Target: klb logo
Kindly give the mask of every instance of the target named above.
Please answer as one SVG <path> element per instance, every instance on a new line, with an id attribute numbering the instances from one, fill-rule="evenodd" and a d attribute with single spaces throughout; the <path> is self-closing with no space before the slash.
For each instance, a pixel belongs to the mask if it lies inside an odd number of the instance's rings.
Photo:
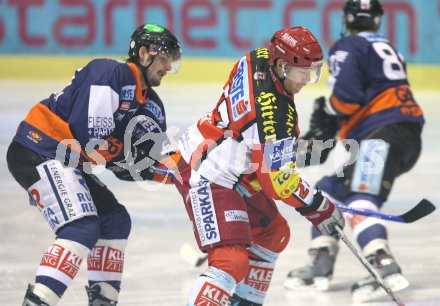
<path id="1" fill-rule="evenodd" d="M 63 247 L 57 244 L 53 244 L 52 246 L 47 249 L 40 263 L 40 266 L 44 266 L 56 269 L 68 276 L 69 278 L 73 279 L 76 275 L 78 271 L 81 264 L 82 260 L 78 255 L 71 252 L 67 250 Z"/>
<path id="2" fill-rule="evenodd" d="M 248 275 L 245 280 L 245 284 L 246 284 L 260 291 L 265 292 L 268 290 L 269 286 L 272 276 L 273 272 L 273 268 L 269 268 L 256 266 L 251 265 L 249 271 Z"/>
<path id="3" fill-rule="evenodd" d="M 124 259 L 124 252 L 120 250 L 114 248 L 108 247 L 104 264 L 104 271 L 109 272 L 113 272 L 122 273 L 123 269 Z"/>
<path id="4" fill-rule="evenodd" d="M 229 298 L 229 293 L 221 288 L 210 283 L 205 282 L 196 299 L 194 305 L 217 306 L 227 306 Z"/>
<path id="5" fill-rule="evenodd" d="M 89 253 L 87 261 L 88 265 L 88 270 L 93 271 L 98 271 L 102 270 L 102 266 L 103 260 L 102 258 L 104 254 L 105 247 L 103 246 L 94 246 L 90 253 Z"/>
<path id="6" fill-rule="evenodd" d="M 106 246 L 95 246 L 89 254 L 87 259 L 88 265 L 88 269 L 94 271 L 100 271 L 111 272 L 122 273 L 123 269 L 124 259 L 124 252 L 121 250 L 113 248 Z"/>

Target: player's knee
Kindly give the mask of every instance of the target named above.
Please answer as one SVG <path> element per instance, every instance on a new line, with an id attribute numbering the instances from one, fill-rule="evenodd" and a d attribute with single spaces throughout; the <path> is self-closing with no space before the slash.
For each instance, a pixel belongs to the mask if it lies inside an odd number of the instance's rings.
<path id="1" fill-rule="evenodd" d="M 290 228 L 286 220 L 279 214 L 277 218 L 276 217 L 275 231 L 273 237 L 273 241 L 270 250 L 277 253 L 281 253 L 287 246 L 290 239 Z"/>
<path id="2" fill-rule="evenodd" d="M 262 228 L 256 228 L 252 229 L 252 234 L 254 243 L 249 249 L 251 253 L 251 257 L 254 259 L 261 259 L 269 262 L 273 262 L 278 256 L 286 247 L 290 239 L 290 228 L 285 218 L 283 218 L 281 214 L 278 213 L 271 221 L 268 227 Z"/>
<path id="3" fill-rule="evenodd" d="M 209 251 L 208 256 L 208 261 L 209 265 L 217 268 L 224 271 L 233 277 L 237 283 L 241 281 L 245 276 L 248 272 L 249 268 L 249 259 L 247 250 L 244 245 L 228 245 L 226 246 L 222 246 Z"/>
<path id="4" fill-rule="evenodd" d="M 95 216 L 88 216 L 73 221 L 65 225 L 57 231 L 57 239 L 64 239 L 74 241 L 79 243 L 85 246 L 91 250 L 98 240 L 100 236 L 100 228 L 98 218 Z"/>
<path id="5" fill-rule="evenodd" d="M 131 219 L 129 214 L 124 205 L 118 204 L 118 208 L 109 213 L 99 217 L 100 224 L 101 230 L 101 239 L 127 239 L 130 233 L 131 229 Z"/>
<path id="6" fill-rule="evenodd" d="M 344 184 L 344 181 L 345 177 L 339 178 L 341 177 L 329 176 L 325 176 L 316 184 L 316 188 L 320 189 L 325 194 L 329 195 L 334 199 L 340 202 L 342 202 L 346 197 L 346 192 Z"/>

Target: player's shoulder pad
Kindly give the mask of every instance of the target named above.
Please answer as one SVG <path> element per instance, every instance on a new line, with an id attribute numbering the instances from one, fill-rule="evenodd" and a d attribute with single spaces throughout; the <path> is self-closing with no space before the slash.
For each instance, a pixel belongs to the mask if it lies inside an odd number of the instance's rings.
<path id="1" fill-rule="evenodd" d="M 357 57 L 358 56 L 365 56 L 368 51 L 371 44 L 369 41 L 362 37 L 355 35 L 350 35 L 341 38 L 335 42 L 335 44 L 330 48 L 329 52 L 329 56 L 335 55 L 338 56 L 343 56 L 345 57 L 349 55 Z"/>

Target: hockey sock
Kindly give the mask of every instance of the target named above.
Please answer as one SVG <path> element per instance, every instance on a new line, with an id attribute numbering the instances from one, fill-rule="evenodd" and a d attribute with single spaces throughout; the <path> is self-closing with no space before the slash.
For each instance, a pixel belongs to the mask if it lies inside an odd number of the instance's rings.
<path id="1" fill-rule="evenodd" d="M 58 239 L 45 251 L 36 274 L 36 283 L 33 292 L 51 305 L 55 305 L 63 294 L 79 270 L 82 260 L 86 257 L 90 250 L 86 247 L 76 242 L 63 239 Z"/>
<path id="2" fill-rule="evenodd" d="M 361 248 L 362 249 L 371 241 L 375 239 L 380 239 L 387 240 L 387 231 L 384 224 L 384 221 L 378 219 L 365 216 L 350 214 L 348 218 L 349 223 L 352 229 L 353 235 L 356 240 Z M 365 200 L 357 200 L 350 203 L 349 206 L 354 208 L 358 208 L 367 210 L 378 211 L 378 207 L 373 203 L 369 201 Z"/>
<path id="3" fill-rule="evenodd" d="M 245 278 L 241 282 L 237 284 L 235 292 L 238 296 L 248 301 L 258 304 L 263 304 L 268 289 L 272 278 L 273 272 L 275 266 L 275 262 L 267 262 L 254 260 L 250 260 L 250 266 L 249 271 Z"/>
<path id="4" fill-rule="evenodd" d="M 188 306 L 201 305 L 224 306 L 228 304 L 228 301 L 232 291 L 236 283 L 235 279 L 229 274 L 217 268 L 210 266 L 207 271 L 197 278 L 190 291 L 188 299 Z"/>
<path id="5" fill-rule="evenodd" d="M 117 301 L 121 282 L 124 262 L 124 251 L 127 243 L 127 239 L 116 239 L 112 240 L 100 239 L 89 254 L 87 262 L 88 266 L 88 273 L 89 285 L 99 284 L 102 290 L 101 294 L 105 297 L 112 300 Z"/>

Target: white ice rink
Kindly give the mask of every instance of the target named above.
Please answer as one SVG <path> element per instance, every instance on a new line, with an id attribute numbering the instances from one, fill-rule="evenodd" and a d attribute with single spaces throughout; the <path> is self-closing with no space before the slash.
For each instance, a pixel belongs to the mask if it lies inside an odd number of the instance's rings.
<path id="1" fill-rule="evenodd" d="M 117 181 L 110 172 L 100 176 L 130 212 L 133 223 L 131 235 L 126 251 L 126 259 L 119 305 L 155 305 L 173 306 L 184 305 L 189 287 L 203 268 L 193 268 L 179 256 L 179 249 L 185 241 L 194 245 L 191 226 L 187 218 L 179 195 L 173 186 L 164 186 L 154 191 L 148 191 L 134 183 Z M 20 305 L 28 283 L 33 281 L 35 272 L 43 252 L 53 240 L 53 233 L 34 207 L 29 206 L 27 195 L 11 177 L 5 162 L 6 150 L 18 124 L 31 106 L 54 91 L 61 91 L 65 84 L 57 82 L 47 83 L 0 81 L 0 191 L 1 197 L 0 212 L 0 306 Z M 440 306 L 440 208 L 431 215 L 412 224 L 387 222 L 392 250 L 410 283 L 410 287 L 397 295 L 409 306 Z M 352 305 L 349 290 L 351 284 L 368 273 L 342 243 L 330 292 L 322 293 L 295 293 L 286 291 L 282 284 L 287 273 L 291 268 L 300 266 L 305 262 L 310 230 L 309 224 L 291 208 L 280 203 L 280 209 L 291 225 L 292 235 L 290 243 L 279 259 L 265 305 L 320 306 L 339 306 Z M 412 171 L 397 179 L 389 201 L 382 211 L 397 215 L 405 212 L 424 197 L 440 206 L 440 101 L 439 92 L 416 92 L 415 97 L 424 109 L 427 121 L 423 136 L 423 151 L 420 159 Z M 158 90 L 166 105 L 169 125 L 181 130 L 212 107 L 218 99 L 222 85 L 167 85 L 166 80 Z M 86 305 L 86 296 L 84 288 L 86 281 L 86 270 L 84 265 L 59 305 Z M 310 88 L 296 97 L 301 129 L 306 132 L 313 99 L 323 93 L 319 89 Z M 331 162 L 324 167 L 301 171 L 305 179 L 314 184 L 323 174 L 332 172 Z M 379 306 L 394 305 L 388 297 L 379 301 L 357 305 Z"/>

